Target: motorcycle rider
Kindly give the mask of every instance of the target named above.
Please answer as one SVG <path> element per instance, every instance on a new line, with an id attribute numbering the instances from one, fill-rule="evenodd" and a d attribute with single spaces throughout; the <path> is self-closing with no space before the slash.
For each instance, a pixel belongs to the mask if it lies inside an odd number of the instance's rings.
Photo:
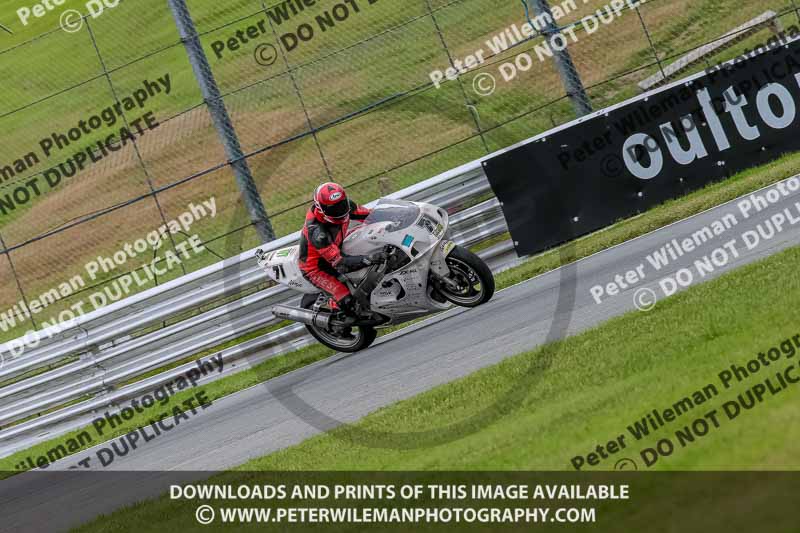
<path id="1" fill-rule="evenodd" d="M 363 221 L 372 211 L 349 200 L 343 187 L 335 183 L 327 182 L 317 187 L 313 195 L 313 203 L 306 216 L 305 222 L 301 232 L 300 245 L 299 265 L 304 277 L 331 297 L 330 305 L 333 310 L 339 309 L 349 316 L 356 316 L 355 300 L 347 286 L 339 280 L 339 275 L 360 269 L 385 259 L 385 254 L 375 254 L 371 256 L 354 256 L 344 255 L 341 250 L 341 245 L 348 232 L 350 220 Z"/>

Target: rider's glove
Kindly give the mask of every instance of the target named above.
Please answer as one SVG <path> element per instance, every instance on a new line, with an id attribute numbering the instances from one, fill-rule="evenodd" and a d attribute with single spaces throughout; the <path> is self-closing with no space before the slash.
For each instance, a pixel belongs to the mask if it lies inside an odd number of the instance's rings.
<path id="1" fill-rule="evenodd" d="M 379 264 L 384 262 L 388 260 L 389 254 L 385 250 L 383 251 L 375 252 L 371 254 L 367 257 L 368 261 L 372 264 Z"/>
<path id="2" fill-rule="evenodd" d="M 366 256 L 356 255 L 343 255 L 341 261 L 336 266 L 337 271 L 341 273 L 346 273 L 361 269 L 371 264 L 370 260 Z"/>

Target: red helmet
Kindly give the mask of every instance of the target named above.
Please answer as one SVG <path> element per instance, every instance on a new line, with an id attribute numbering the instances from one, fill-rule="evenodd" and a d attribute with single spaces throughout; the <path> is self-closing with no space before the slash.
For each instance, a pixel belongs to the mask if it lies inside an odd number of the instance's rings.
<path id="1" fill-rule="evenodd" d="M 313 199 L 315 208 L 324 221 L 336 224 L 343 224 L 349 219 L 350 211 L 350 204 L 343 187 L 335 183 L 330 182 L 321 184 L 315 191 Z"/>

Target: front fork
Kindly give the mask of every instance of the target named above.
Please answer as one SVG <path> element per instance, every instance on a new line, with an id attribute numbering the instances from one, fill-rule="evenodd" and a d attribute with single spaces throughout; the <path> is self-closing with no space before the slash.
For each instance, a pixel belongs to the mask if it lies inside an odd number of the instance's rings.
<path id="1" fill-rule="evenodd" d="M 446 259 L 449 254 L 455 249 L 456 245 L 453 241 L 446 240 L 442 240 L 436 248 L 431 256 L 430 271 L 433 278 L 436 282 L 447 286 L 452 289 L 457 289 L 458 285 L 451 277 L 452 273 L 447 265 Z"/>

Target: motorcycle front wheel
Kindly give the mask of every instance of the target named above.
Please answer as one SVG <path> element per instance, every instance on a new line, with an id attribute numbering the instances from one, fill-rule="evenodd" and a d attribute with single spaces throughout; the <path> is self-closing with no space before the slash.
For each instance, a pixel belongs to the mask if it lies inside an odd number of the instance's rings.
<path id="1" fill-rule="evenodd" d="M 367 326 L 356 326 L 344 330 L 337 328 L 327 329 L 309 325 L 304 326 L 314 338 L 322 344 L 338 352 L 353 353 L 360 351 L 368 347 L 373 343 L 377 336 L 377 332 L 375 328 Z M 301 304 L 302 308 L 311 309 L 316 302 L 317 295 L 308 294 L 303 297 Z"/>
<path id="2" fill-rule="evenodd" d="M 476 307 L 489 301 L 493 296 L 495 289 L 495 282 L 492 272 L 483 260 L 472 252 L 460 246 L 456 246 L 446 258 L 446 263 L 451 272 L 449 279 L 455 286 L 442 283 L 436 288 L 443 297 L 451 303 L 463 307 Z"/>

